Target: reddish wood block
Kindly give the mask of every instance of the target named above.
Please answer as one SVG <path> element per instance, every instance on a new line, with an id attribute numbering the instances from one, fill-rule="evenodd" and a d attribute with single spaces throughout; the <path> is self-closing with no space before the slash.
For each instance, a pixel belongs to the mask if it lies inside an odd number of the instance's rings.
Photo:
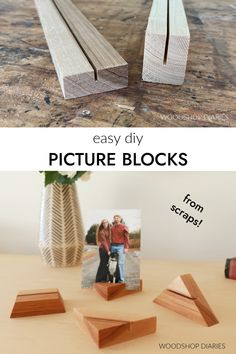
<path id="1" fill-rule="evenodd" d="M 236 261 L 235 259 L 231 261 L 230 265 L 229 278 L 232 279 L 236 279 Z"/>
<path id="2" fill-rule="evenodd" d="M 189 273 L 178 277 L 169 285 L 167 289 L 162 292 L 154 301 L 156 303 L 188 318 L 194 321 L 207 326 L 212 326 L 218 323 L 217 319 L 206 300 L 197 284 Z"/>
<path id="3" fill-rule="evenodd" d="M 236 258 L 229 258 L 226 260 L 225 271 L 225 277 L 229 279 L 232 279 L 236 280 Z"/>
<path id="4" fill-rule="evenodd" d="M 108 301 L 111 300 L 128 295 L 129 295 L 142 291 L 142 280 L 140 280 L 140 288 L 136 290 L 130 290 L 126 289 L 126 287 L 125 283 L 95 283 L 94 286 L 95 290 L 105 299 Z"/>
<path id="5" fill-rule="evenodd" d="M 58 290 L 58 289 L 42 289 L 38 290 L 24 291 L 18 293 L 10 318 L 33 316 L 51 314 L 60 313 L 64 313 L 65 311 L 63 300 Z"/>
<path id="6" fill-rule="evenodd" d="M 93 339 L 99 348 L 102 348 L 148 335 L 156 332 L 156 324 L 157 320 L 156 317 L 149 317 L 147 318 L 140 316 L 135 315 L 133 316 L 127 314 L 123 315 L 110 315 L 102 314 L 104 315 L 93 313 L 95 314 L 83 312 L 79 309 L 74 309 L 77 318 L 83 323 Z"/>

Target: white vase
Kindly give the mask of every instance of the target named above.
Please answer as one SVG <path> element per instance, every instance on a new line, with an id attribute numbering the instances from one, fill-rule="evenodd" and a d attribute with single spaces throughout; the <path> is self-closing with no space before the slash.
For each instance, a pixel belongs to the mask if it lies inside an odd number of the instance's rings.
<path id="1" fill-rule="evenodd" d="M 71 185 L 55 184 L 57 183 L 49 185 L 43 189 L 41 216 L 40 228 L 39 247 L 41 254 L 44 263 L 53 267 L 66 267 L 78 265 L 81 261 L 84 242 L 84 233 L 81 216 L 79 204 L 77 196 L 75 183 Z"/>

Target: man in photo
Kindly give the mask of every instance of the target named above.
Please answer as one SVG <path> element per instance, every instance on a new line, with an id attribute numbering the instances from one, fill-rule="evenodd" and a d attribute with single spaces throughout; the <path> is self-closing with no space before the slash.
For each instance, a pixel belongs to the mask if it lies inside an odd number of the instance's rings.
<path id="1" fill-rule="evenodd" d="M 128 251 L 129 247 L 129 232 L 127 226 L 122 223 L 122 217 L 119 215 L 115 215 L 113 218 L 113 225 L 111 229 L 111 252 L 117 253 L 118 255 L 119 278 L 120 279 L 116 279 L 116 282 L 120 283 L 124 283 L 125 279 L 125 255 Z"/>

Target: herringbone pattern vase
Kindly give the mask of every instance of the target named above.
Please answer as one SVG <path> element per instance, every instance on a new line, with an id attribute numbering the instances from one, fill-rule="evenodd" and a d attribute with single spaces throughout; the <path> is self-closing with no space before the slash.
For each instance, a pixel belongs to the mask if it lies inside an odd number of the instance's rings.
<path id="1" fill-rule="evenodd" d="M 44 263 L 54 267 L 66 267 L 78 265 L 81 260 L 83 249 L 83 244 L 84 234 L 80 211 L 79 205 L 77 197 L 75 184 L 71 185 L 51 184 L 44 188 L 43 194 L 41 216 L 39 247 Z"/>

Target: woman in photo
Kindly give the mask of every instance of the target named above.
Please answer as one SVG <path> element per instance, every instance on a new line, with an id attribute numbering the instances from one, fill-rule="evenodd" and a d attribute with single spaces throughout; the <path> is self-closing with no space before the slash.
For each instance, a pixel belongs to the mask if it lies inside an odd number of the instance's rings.
<path id="1" fill-rule="evenodd" d="M 107 219 L 103 219 L 100 224 L 97 230 L 96 235 L 96 243 L 99 247 L 100 264 L 99 265 L 96 276 L 96 282 L 108 282 L 109 271 L 108 268 L 108 264 L 110 253 L 110 246 L 111 228 L 109 223 Z"/>

